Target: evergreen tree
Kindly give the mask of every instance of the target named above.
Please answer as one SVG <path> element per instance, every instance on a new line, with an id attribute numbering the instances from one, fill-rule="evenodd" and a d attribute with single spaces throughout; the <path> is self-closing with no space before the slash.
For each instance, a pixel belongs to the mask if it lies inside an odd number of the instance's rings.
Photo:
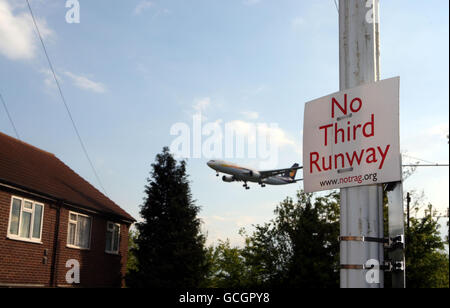
<path id="1" fill-rule="evenodd" d="M 197 215 L 201 209 L 194 204 L 190 190 L 185 161 L 178 163 L 170 153 L 166 146 L 161 154 L 156 155 L 156 161 L 152 166 L 151 178 L 146 179 L 148 183 L 145 190 L 146 196 L 140 212 L 142 222 L 137 224 L 138 236 L 136 240 L 137 247 L 134 252 L 137 259 L 137 270 L 131 272 L 128 276 L 127 286 L 134 287 L 186 288 L 198 287 L 203 280 L 207 270 L 206 259 L 205 238 L 200 229 L 201 222 Z"/>

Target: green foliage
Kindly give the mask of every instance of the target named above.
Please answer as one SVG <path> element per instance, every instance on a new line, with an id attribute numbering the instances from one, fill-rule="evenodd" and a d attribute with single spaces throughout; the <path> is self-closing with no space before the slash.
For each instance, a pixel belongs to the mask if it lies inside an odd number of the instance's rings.
<path id="1" fill-rule="evenodd" d="M 208 271 L 203 287 L 218 288 L 238 288 L 247 286 L 247 277 L 245 261 L 241 254 L 241 250 L 237 247 L 231 247 L 229 240 L 225 241 L 219 241 L 219 244 L 215 247 L 209 247 L 208 252 L 208 260 L 209 264 Z"/>
<path id="2" fill-rule="evenodd" d="M 338 256 L 339 246 L 338 240 L 339 230 L 339 196 L 335 193 L 322 197 L 313 198 L 312 194 L 298 192 L 296 203 L 290 198 L 286 198 L 275 210 L 276 218 L 268 223 L 261 225 L 256 225 L 253 233 L 249 235 L 242 229 L 241 234 L 245 239 L 245 246 L 241 248 L 231 246 L 229 241 L 220 241 L 216 247 L 210 247 L 208 251 L 209 271 L 204 287 L 232 288 L 243 287 L 247 288 L 256 287 L 335 287 L 339 286 Z"/>
<path id="3" fill-rule="evenodd" d="M 135 253 L 137 246 L 136 242 L 138 235 L 138 233 L 135 229 L 134 231 L 130 229 L 128 237 L 128 248 L 127 269 L 127 274 L 131 272 L 134 272 L 138 270 L 138 262 Z"/>
<path id="4" fill-rule="evenodd" d="M 285 287 L 294 288 L 339 287 L 339 193 L 332 193 L 326 196 L 318 197 L 300 191 L 297 195 L 297 201 L 287 198 L 277 206 L 275 213 L 276 217 L 271 221 L 262 225 L 257 225 L 250 236 L 242 229 L 241 234 L 246 240 L 243 248 L 231 248 L 229 241 L 219 243 L 218 247 L 210 247 L 208 253 L 210 268 L 204 287 L 234 288 L 239 287 Z M 407 287 L 412 288 L 432 287 L 436 288 L 449 287 L 449 257 L 444 251 L 444 242 L 439 233 L 439 224 L 429 215 L 422 219 L 412 218 L 410 231 L 407 235 L 406 269 Z M 390 287 L 390 276 L 388 272 L 385 276 L 385 286 Z M 420 207 L 420 201 L 416 200 L 413 208 Z M 387 207 L 385 213 L 386 224 L 385 229 L 387 237 Z"/>
<path id="5" fill-rule="evenodd" d="M 142 223 L 137 224 L 137 232 L 130 232 L 127 285 L 133 287 L 168 287 L 183 288 L 200 287 L 223 288 L 250 288 L 254 287 L 273 288 L 323 288 L 339 286 L 339 194 L 335 191 L 326 196 L 309 194 L 299 191 L 295 201 L 288 197 L 276 207 L 274 219 L 264 224 L 254 226 L 254 230 L 250 235 L 244 230 L 239 231 L 245 240 L 244 248 L 232 247 L 229 240 L 219 241 L 217 245 L 205 249 L 205 237 L 200 231 L 200 221 L 197 217 L 199 209 L 193 202 L 186 173 L 186 165 L 184 161 L 177 163 L 165 147 L 163 152 L 156 157 L 156 161 L 152 166 L 153 170 L 145 190 L 147 195 L 141 209 Z M 436 287 L 449 287 L 449 257 L 444 251 L 444 243 L 438 231 L 439 226 L 432 216 L 433 211 L 430 206 L 428 216 L 421 219 L 411 217 L 411 226 L 407 234 L 406 269 L 407 288 Z M 385 235 L 388 236 L 387 223 L 387 200 L 385 195 Z M 416 211 L 422 206 L 417 198 L 413 206 Z M 388 273 L 386 278 L 386 287 L 390 286 Z"/>
<path id="6" fill-rule="evenodd" d="M 200 209 L 195 205 L 191 195 L 188 179 L 186 173 L 186 165 L 184 161 L 178 163 L 169 152 L 169 148 L 164 148 L 162 153 L 156 156 L 156 161 L 152 166 L 152 171 L 145 190 L 146 196 L 140 212 L 143 221 L 136 225 L 139 233 L 136 241 L 137 247 L 132 250 L 137 260 L 137 270 L 132 270 L 127 277 L 127 285 L 131 287 L 189 288 L 198 287 L 203 280 L 207 269 L 206 256 L 206 250 L 204 246 L 205 238 L 200 229 L 200 221 L 197 215 Z"/>
<path id="7" fill-rule="evenodd" d="M 339 196 L 335 193 L 322 197 L 313 198 L 313 194 L 306 194 L 300 190 L 295 203 L 291 198 L 285 199 L 275 210 L 276 218 L 269 223 L 261 226 L 256 226 L 254 233 L 246 238 L 246 244 L 242 252 L 248 267 L 249 279 L 249 284 L 253 286 L 310 288 L 319 287 L 339 287 L 339 255 L 339 244 L 338 240 L 339 232 Z"/>
<path id="8" fill-rule="evenodd" d="M 411 218 L 410 232 L 407 233 L 406 262 L 407 266 L 406 271 L 406 284 L 408 288 L 449 288 L 449 257 L 444 251 L 444 242 L 439 233 L 439 225 L 430 214 L 421 219 Z"/>

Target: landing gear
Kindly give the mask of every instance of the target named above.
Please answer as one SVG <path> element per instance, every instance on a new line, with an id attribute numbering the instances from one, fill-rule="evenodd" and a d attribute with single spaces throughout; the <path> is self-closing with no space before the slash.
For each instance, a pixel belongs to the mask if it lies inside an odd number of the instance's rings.
<path id="1" fill-rule="evenodd" d="M 216 176 L 219 177 L 219 173 L 217 171 Z"/>
<path id="2" fill-rule="evenodd" d="M 265 187 L 266 185 L 263 183 L 259 183 L 261 187 Z"/>
<path id="3" fill-rule="evenodd" d="M 250 189 L 250 188 L 247 184 L 247 182 L 245 182 L 243 186 L 246 190 Z"/>

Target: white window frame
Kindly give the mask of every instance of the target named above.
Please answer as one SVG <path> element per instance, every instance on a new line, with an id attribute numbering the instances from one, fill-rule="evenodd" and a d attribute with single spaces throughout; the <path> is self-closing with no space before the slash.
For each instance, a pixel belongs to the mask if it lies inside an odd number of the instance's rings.
<path id="1" fill-rule="evenodd" d="M 115 223 L 111 221 L 107 221 L 106 228 L 106 232 L 112 232 L 111 243 L 111 249 L 113 249 L 114 245 L 114 226 L 111 230 L 111 228 L 109 228 L 110 224 L 111 224 L 118 227 L 118 238 L 117 249 L 116 251 L 112 250 L 107 250 L 106 245 L 106 234 L 105 237 L 105 252 L 109 254 L 119 254 L 120 248 L 120 241 L 121 237 L 120 234 L 121 226 L 119 223 Z"/>
<path id="2" fill-rule="evenodd" d="M 25 198 L 13 195 L 11 197 L 10 212 L 7 233 L 7 238 L 14 240 L 42 244 L 42 233 L 44 222 L 44 216 L 45 204 L 38 202 Z M 21 201 L 20 215 L 18 225 L 18 234 L 16 235 L 10 233 L 11 224 L 12 220 L 12 212 L 14 199 Z M 30 228 L 30 237 L 20 237 L 20 230 L 22 222 L 23 215 L 22 214 L 24 211 L 30 213 L 31 213 Z M 39 238 L 33 238 L 34 227 L 35 209 L 35 205 L 40 205 L 42 208 L 40 229 Z M 25 202 L 28 202 L 32 204 L 32 209 L 24 209 Z"/>
<path id="3" fill-rule="evenodd" d="M 91 246 L 92 230 L 93 220 L 92 216 L 86 215 L 87 214 L 82 214 L 77 212 L 69 211 L 68 219 L 67 232 L 67 236 L 66 247 L 71 248 L 82 250 L 90 250 Z M 75 223 L 75 240 L 74 238 L 75 243 L 77 242 L 78 226 L 77 221 L 74 221 L 70 219 L 71 214 L 72 215 L 86 217 L 90 219 L 90 225 L 89 234 L 88 247 L 81 247 L 73 244 L 69 244 L 70 228 L 70 222 Z"/>

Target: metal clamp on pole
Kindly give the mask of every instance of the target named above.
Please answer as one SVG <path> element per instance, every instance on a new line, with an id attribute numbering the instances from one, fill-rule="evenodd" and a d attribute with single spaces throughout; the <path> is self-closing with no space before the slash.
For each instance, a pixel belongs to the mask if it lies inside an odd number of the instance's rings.
<path id="1" fill-rule="evenodd" d="M 388 272 L 401 272 L 405 270 L 405 263 L 402 261 L 396 261 L 392 262 L 391 260 L 386 260 L 384 265 L 385 269 L 384 270 Z"/>
<path id="2" fill-rule="evenodd" d="M 339 241 L 350 241 L 369 242 L 374 242 L 378 243 L 389 244 L 390 243 L 389 239 L 372 237 L 360 236 L 340 236 L 339 239 Z"/>
<path id="3" fill-rule="evenodd" d="M 401 235 L 396 236 L 389 239 L 389 249 L 391 250 L 400 249 L 404 249 L 405 247 L 405 237 L 402 233 Z"/>
<path id="4" fill-rule="evenodd" d="M 364 265 L 355 265 L 345 264 L 341 264 L 340 267 L 340 269 L 357 270 L 362 270 L 366 269 L 366 266 Z"/>
<path id="5" fill-rule="evenodd" d="M 384 271 L 391 271 L 391 269 L 393 266 L 389 263 L 390 264 L 378 265 L 373 265 L 375 264 L 367 265 L 364 264 L 360 265 L 346 264 L 342 264 L 340 265 L 340 269 L 355 270 L 367 270 L 378 269 Z"/>

